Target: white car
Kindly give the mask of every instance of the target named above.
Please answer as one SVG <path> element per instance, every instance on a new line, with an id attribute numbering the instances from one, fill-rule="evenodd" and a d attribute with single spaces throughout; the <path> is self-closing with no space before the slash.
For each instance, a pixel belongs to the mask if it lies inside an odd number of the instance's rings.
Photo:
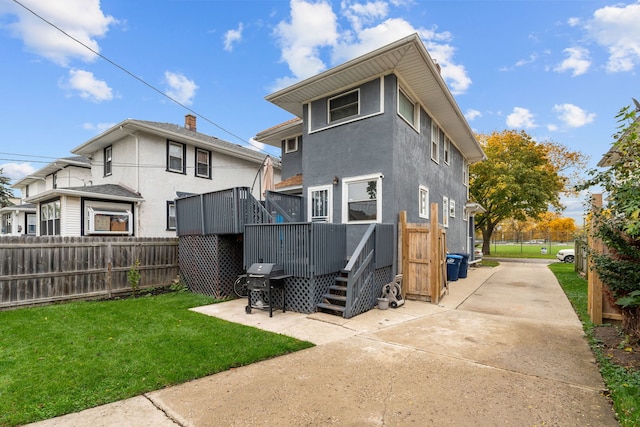
<path id="1" fill-rule="evenodd" d="M 567 263 L 573 263 L 575 258 L 575 253 L 574 249 L 563 249 L 559 251 L 558 252 L 556 256 L 556 257 L 559 261 Z"/>

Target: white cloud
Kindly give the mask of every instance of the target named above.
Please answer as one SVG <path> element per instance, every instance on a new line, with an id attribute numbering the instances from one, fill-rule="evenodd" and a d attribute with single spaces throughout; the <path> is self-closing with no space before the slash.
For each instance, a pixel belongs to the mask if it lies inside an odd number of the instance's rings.
<path id="1" fill-rule="evenodd" d="M 547 127 L 548 130 L 552 132 L 556 131 L 558 130 L 558 126 L 554 124 L 548 124 Z"/>
<path id="2" fill-rule="evenodd" d="M 281 21 L 274 31 L 281 49 L 281 59 L 288 65 L 291 72 L 296 79 L 303 79 L 323 71 L 326 67 L 320 56 L 319 48 L 335 45 L 338 37 L 337 28 L 337 18 L 331 8 L 331 4 L 325 1 L 310 3 L 299 0 L 292 0 L 290 4 L 291 8 L 291 18 L 290 22 Z"/>
<path id="3" fill-rule="evenodd" d="M 640 2 L 630 4 L 604 7 L 595 11 L 592 18 L 586 23 L 585 27 L 590 36 L 600 45 L 606 48 L 610 54 L 606 67 L 608 71 L 615 72 L 632 71 L 640 62 L 640 7 Z"/>
<path id="4" fill-rule="evenodd" d="M 554 70 L 558 72 L 572 71 L 572 76 L 574 77 L 583 74 L 587 72 L 591 64 L 589 56 L 589 52 L 586 48 L 580 47 L 565 48 L 563 52 L 569 56 L 560 64 Z"/>
<path id="5" fill-rule="evenodd" d="M 280 22 L 274 33 L 282 52 L 282 61 L 288 65 L 292 75 L 277 80 L 274 90 L 324 71 L 328 66 L 322 55 L 325 51 L 330 57 L 329 65 L 336 65 L 381 47 L 408 35 L 415 33 L 419 34 L 432 57 L 440 64 L 443 77 L 455 95 L 467 90 L 471 83 L 464 66 L 457 64 L 454 59 L 455 48 L 448 44 L 453 37 L 447 32 L 438 32 L 434 29 L 415 28 L 406 20 L 399 18 L 389 18 L 389 4 L 407 6 L 411 2 L 395 2 L 375 1 L 362 3 L 346 0 L 340 4 L 341 14 L 346 20 L 346 27 L 339 30 L 338 17 L 327 0 L 313 2 L 301 0 L 291 0 L 291 13 L 290 20 Z"/>
<path id="6" fill-rule="evenodd" d="M 69 78 L 66 80 L 61 82 L 60 86 L 65 89 L 70 89 L 79 92 L 79 96 L 83 99 L 95 102 L 109 101 L 113 99 L 112 89 L 107 85 L 105 81 L 99 80 L 94 77 L 93 73 L 83 70 L 71 69 L 69 72 Z"/>
<path id="7" fill-rule="evenodd" d="M 596 114 L 594 113 L 588 113 L 584 110 L 576 105 L 566 103 L 564 104 L 556 105 L 552 108 L 554 112 L 559 113 L 558 118 L 567 126 L 574 128 L 581 127 L 594 121 Z"/>
<path id="8" fill-rule="evenodd" d="M 24 5 L 68 34 L 97 52 L 101 51 L 97 39 L 104 36 L 108 31 L 110 26 L 117 23 L 116 19 L 102 12 L 99 0 L 49 0 L 45 1 L 31 0 L 22 0 Z M 12 36 L 22 40 L 27 49 L 62 66 L 67 66 L 71 59 L 78 59 L 88 62 L 96 59 L 96 55 L 81 45 L 21 7 L 16 6 L 10 9 L 18 19 L 6 25 Z"/>
<path id="9" fill-rule="evenodd" d="M 115 126 L 116 123 L 97 123 L 95 124 L 87 122 L 82 124 L 82 128 L 86 130 L 92 131 L 96 131 L 97 133 L 101 133 L 114 126 Z"/>
<path id="10" fill-rule="evenodd" d="M 567 20 L 567 24 L 572 27 L 575 27 L 581 24 L 581 22 L 580 18 L 574 17 L 572 17 Z"/>
<path id="11" fill-rule="evenodd" d="M 482 117 L 482 113 L 480 111 L 473 109 L 468 109 L 466 113 L 464 114 L 466 119 L 469 121 L 472 121 L 476 119 L 477 118 Z"/>
<path id="12" fill-rule="evenodd" d="M 512 113 L 507 116 L 506 123 L 508 127 L 513 128 L 523 128 L 525 129 L 538 127 L 535 123 L 534 116 L 528 109 L 520 107 L 515 107 Z"/>
<path id="13" fill-rule="evenodd" d="M 224 36 L 224 50 L 230 52 L 233 50 L 233 45 L 242 40 L 243 23 L 240 23 L 237 29 L 233 29 L 226 32 Z"/>
<path id="14" fill-rule="evenodd" d="M 19 180 L 33 173 L 36 169 L 29 163 L 24 162 L 22 163 L 7 163 L 0 165 L 0 170 L 2 170 L 2 174 L 12 180 L 15 181 Z"/>
<path id="15" fill-rule="evenodd" d="M 190 105 L 193 101 L 195 93 L 198 88 L 194 81 L 189 79 L 183 74 L 166 71 L 164 75 L 165 79 L 165 84 L 169 87 L 165 92 L 168 96 L 185 105 Z"/>

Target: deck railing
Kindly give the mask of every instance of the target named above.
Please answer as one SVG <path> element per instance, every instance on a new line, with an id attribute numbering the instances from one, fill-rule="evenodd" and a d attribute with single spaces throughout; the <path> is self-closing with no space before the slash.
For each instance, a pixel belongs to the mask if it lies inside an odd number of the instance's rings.
<path id="1" fill-rule="evenodd" d="M 316 223 L 286 223 L 282 224 L 262 224 L 246 225 L 244 239 L 244 269 L 258 262 L 265 262 L 281 264 L 286 274 L 290 274 L 296 277 L 310 278 L 314 276 L 333 273 L 341 270 L 346 262 L 346 225 L 342 224 Z"/>
<path id="2" fill-rule="evenodd" d="M 275 220 L 275 222 L 282 222 L 292 223 L 304 221 L 304 200 L 301 196 L 291 195 L 271 191 L 267 191 L 265 195 L 265 208 Z"/>
<path id="3" fill-rule="evenodd" d="M 360 298 L 367 293 L 363 290 L 369 285 L 374 278 L 375 266 L 376 228 L 376 224 L 371 224 L 367 229 L 364 235 L 343 271 L 348 274 L 346 309 L 343 317 L 350 318 L 360 313 L 355 312 L 360 304 Z"/>

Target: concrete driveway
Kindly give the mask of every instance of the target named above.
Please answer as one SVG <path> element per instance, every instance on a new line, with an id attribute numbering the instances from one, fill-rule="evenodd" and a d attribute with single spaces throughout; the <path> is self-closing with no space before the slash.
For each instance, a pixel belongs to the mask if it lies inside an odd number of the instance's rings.
<path id="1" fill-rule="evenodd" d="M 555 278 L 545 264 L 510 262 L 495 268 L 470 268 L 469 277 L 450 284 L 450 293 L 437 305 L 411 301 L 398 309 L 374 310 L 349 320 L 325 314 L 275 313 L 271 319 L 266 312 L 243 313 L 245 302 L 240 300 L 193 309 L 202 313 L 311 341 L 316 347 L 218 374 L 123 401 L 35 424 L 39 426 L 257 426 L 304 426 L 327 425 L 370 426 L 386 425 L 452 426 L 618 426 L 611 407 L 603 393 L 603 383 L 577 317 Z"/>

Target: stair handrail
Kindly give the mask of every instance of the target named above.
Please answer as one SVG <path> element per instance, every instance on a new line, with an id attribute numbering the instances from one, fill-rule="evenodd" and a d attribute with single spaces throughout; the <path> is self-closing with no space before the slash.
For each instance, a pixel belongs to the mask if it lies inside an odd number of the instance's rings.
<path id="1" fill-rule="evenodd" d="M 350 318 L 357 314 L 355 310 L 361 296 L 361 289 L 372 279 L 375 268 L 375 236 L 376 224 L 370 224 L 352 255 L 349 261 L 343 270 L 347 275 L 347 291 L 344 318 Z"/>

